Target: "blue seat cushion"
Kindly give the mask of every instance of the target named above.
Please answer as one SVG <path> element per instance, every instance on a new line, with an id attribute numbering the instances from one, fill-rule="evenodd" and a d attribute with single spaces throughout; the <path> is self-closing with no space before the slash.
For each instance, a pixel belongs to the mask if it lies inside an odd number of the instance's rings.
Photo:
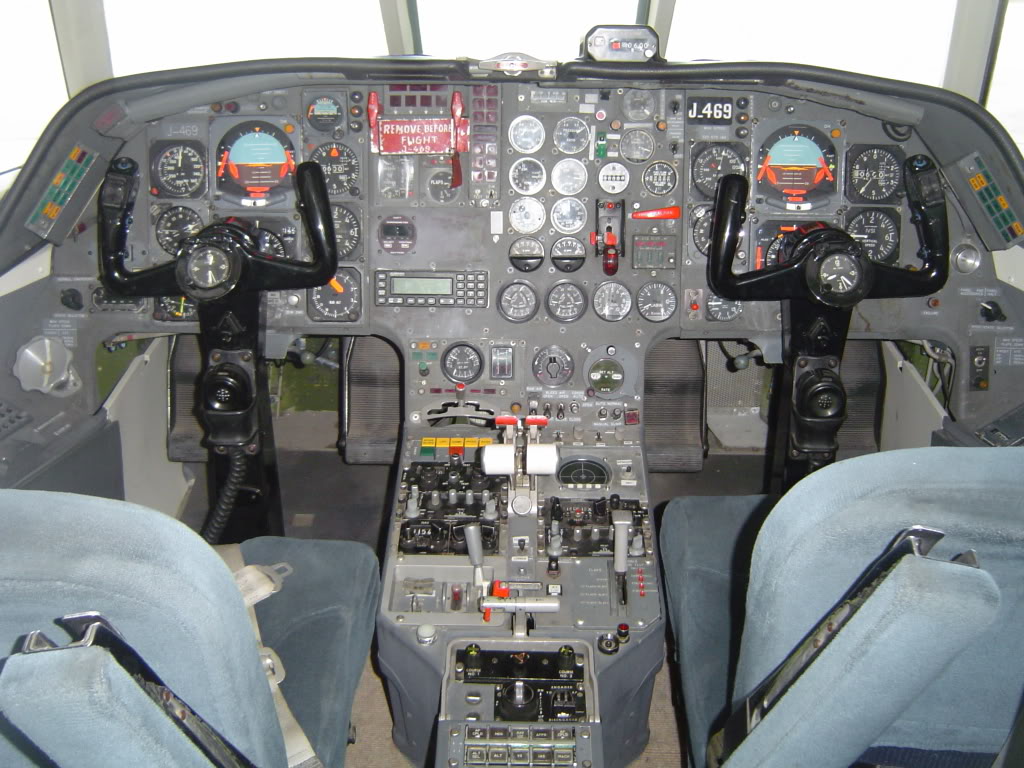
<path id="1" fill-rule="evenodd" d="M 353 698 L 369 652 L 380 589 L 378 562 L 373 552 L 364 544 L 348 541 L 326 541 L 263 537 L 242 542 L 241 549 L 246 564 L 272 565 L 287 561 L 295 571 L 285 578 L 282 591 L 258 603 L 255 607 L 263 644 L 275 650 L 283 664 L 287 674 L 280 687 L 289 706 L 324 765 L 331 768 L 344 764 Z"/>
<path id="2" fill-rule="evenodd" d="M 690 497 L 675 499 L 668 505 L 661 521 L 660 538 L 667 599 L 677 658 L 682 668 L 682 684 L 689 734 L 688 744 L 694 764 L 702 766 L 709 733 L 729 710 L 731 685 L 743 622 L 743 609 L 751 554 L 758 529 L 778 497 L 758 496 Z"/>
<path id="3" fill-rule="evenodd" d="M 217 554 L 191 530 L 174 519 L 135 504 L 79 495 L 38 491 L 4 490 L 0 492 L 0 659 L 9 655 L 23 635 L 39 628 L 61 646 L 70 638 L 53 620 L 67 614 L 93 610 L 103 613 L 169 686 L 238 749 L 263 768 L 286 765 L 283 742 L 266 677 L 261 668 L 249 618 L 229 570 Z M 0 743 L 0 765 L 8 767 L 39 764 L 41 754 L 4 721 Z M 52 723 L 51 739 L 66 738 L 59 720 Z"/>

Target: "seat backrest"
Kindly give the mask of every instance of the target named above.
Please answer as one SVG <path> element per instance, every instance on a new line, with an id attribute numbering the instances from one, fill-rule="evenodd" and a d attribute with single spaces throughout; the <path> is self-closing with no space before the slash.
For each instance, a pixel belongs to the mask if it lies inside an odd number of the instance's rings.
<path id="1" fill-rule="evenodd" d="M 71 494 L 0 489 L 0 665 L 13 652 L 20 637 L 38 628 L 60 646 L 70 639 L 53 621 L 68 614 L 94 610 L 104 615 L 169 688 L 256 765 L 270 767 L 288 764 L 269 686 L 259 660 L 249 618 L 230 571 L 212 549 L 186 526 L 160 513 L 134 504 Z M 36 765 L 48 748 L 30 741 L 12 725 L 9 713 L 0 713 L 0 766 Z M 108 659 L 76 649 L 52 653 L 83 676 L 90 667 L 106 679 Z M 44 724 L 44 741 L 51 745 L 69 741 L 75 734 L 59 720 Z M 97 717 L 96 735 L 109 734 L 108 714 L 79 713 L 79 717 Z M 25 665 L 28 656 L 11 665 L 12 675 Z M 94 745 L 99 751 L 113 746 L 108 742 Z M 118 761 L 107 752 L 111 765 Z M 72 663 L 73 654 L 82 660 Z"/>
<path id="2" fill-rule="evenodd" d="M 1024 654 L 1020 650 L 1024 610 L 1024 449 L 925 448 L 874 454 L 828 466 L 800 482 L 776 505 L 759 533 L 752 560 L 742 641 L 733 695 L 735 705 L 764 679 L 826 614 L 900 530 L 917 524 L 936 528 L 947 534 L 930 553 L 933 558 L 946 560 L 974 548 L 981 566 L 998 585 L 998 606 L 991 624 L 941 671 L 875 740 L 876 747 L 989 754 L 998 752 L 1009 731 L 1024 687 Z M 857 703 L 825 695 L 818 706 L 846 711 L 847 718 L 858 718 Z M 948 623 L 957 623 L 957 604 L 937 601 L 931 613 L 946 611 Z"/>

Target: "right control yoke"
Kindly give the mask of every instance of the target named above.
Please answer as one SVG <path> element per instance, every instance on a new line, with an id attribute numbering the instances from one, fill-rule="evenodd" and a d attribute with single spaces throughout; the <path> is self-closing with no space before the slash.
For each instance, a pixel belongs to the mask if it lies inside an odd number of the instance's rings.
<path id="1" fill-rule="evenodd" d="M 717 295 L 731 300 L 774 300 L 799 299 L 820 300 L 813 285 L 814 277 L 808 263 L 814 261 L 815 248 L 790 249 L 789 259 L 774 266 L 737 275 L 733 273 L 733 263 L 746 214 L 748 183 L 745 177 L 731 174 L 719 180 L 714 211 L 707 274 L 708 287 Z M 938 170 L 933 161 L 925 155 L 915 155 L 905 161 L 904 180 L 908 203 L 919 239 L 920 268 L 912 270 L 878 264 L 866 258 L 861 250 L 855 257 L 861 262 L 861 282 L 866 283 L 859 299 L 910 297 L 933 294 L 943 287 L 949 275 L 949 245 L 945 196 Z M 846 234 L 845 246 L 858 245 Z M 830 228 L 833 233 L 847 234 Z"/>
<path id="2" fill-rule="evenodd" d="M 745 219 L 748 181 L 740 175 L 726 175 L 718 183 L 707 272 L 708 287 L 717 295 L 731 300 L 782 301 L 784 364 L 778 389 L 776 461 L 780 465 L 784 490 L 810 472 L 833 461 L 838 446 L 837 435 L 846 415 L 846 392 L 839 373 L 853 306 L 864 299 L 924 296 L 939 291 L 949 276 L 949 248 L 945 196 L 938 168 L 930 158 L 920 154 L 908 158 L 904 165 L 905 192 L 920 244 L 918 255 L 922 264 L 915 270 L 878 264 L 867 257 L 862 246 L 846 232 L 821 222 L 802 223 L 782 239 L 778 264 L 734 275 L 733 263 Z"/>

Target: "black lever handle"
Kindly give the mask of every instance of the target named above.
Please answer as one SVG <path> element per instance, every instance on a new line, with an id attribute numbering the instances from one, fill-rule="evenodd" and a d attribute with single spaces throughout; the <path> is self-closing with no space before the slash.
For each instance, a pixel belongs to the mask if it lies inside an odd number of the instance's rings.
<path id="1" fill-rule="evenodd" d="M 930 158 L 924 155 L 915 155 L 906 160 L 904 166 L 904 180 L 908 202 L 920 244 L 918 255 L 922 262 L 921 268 L 914 271 L 876 264 L 876 280 L 866 298 L 886 298 L 930 295 L 938 291 L 945 285 L 949 275 L 949 243 L 946 198 L 938 168 Z"/>
<path id="2" fill-rule="evenodd" d="M 278 290 L 312 287 L 326 284 L 337 272 L 338 253 L 323 169 L 315 162 L 304 162 L 296 170 L 298 202 L 314 261 L 308 263 L 271 259 L 261 255 L 243 227 L 226 223 L 212 224 L 196 235 L 183 241 L 181 258 L 198 248 L 210 243 L 231 248 L 245 264 L 236 289 L 243 291 Z M 112 291 L 127 296 L 149 296 L 172 295 L 188 291 L 188 287 L 180 283 L 181 272 L 175 260 L 136 272 L 126 268 L 127 244 L 139 182 L 137 163 L 129 158 L 118 158 L 111 164 L 100 192 L 100 273 L 104 285 Z"/>
<path id="3" fill-rule="evenodd" d="M 299 208 L 306 230 L 307 237 L 313 256 L 312 263 L 290 262 L 253 255 L 249 260 L 249 286 L 257 290 L 279 290 L 312 287 L 326 284 L 337 273 L 338 253 L 325 179 L 319 163 L 308 161 L 298 165 L 295 174 Z"/>
<path id="4" fill-rule="evenodd" d="M 777 300 L 802 296 L 805 292 L 804 279 L 797 263 L 773 266 L 736 275 L 732 271 L 733 264 L 746 216 L 745 211 L 748 189 L 747 179 L 737 174 L 729 174 L 719 180 L 713 216 L 707 273 L 707 281 L 710 289 L 718 296 L 734 300 Z"/>
<path id="5" fill-rule="evenodd" d="M 135 202 L 139 185 L 138 164 L 129 157 L 115 158 L 109 167 L 100 191 L 99 202 L 99 229 L 100 275 L 105 287 L 114 292 L 129 296 L 146 296 L 172 294 L 177 292 L 173 262 L 137 272 L 130 271 L 124 263 L 128 253 L 127 238 L 132 223 Z"/>

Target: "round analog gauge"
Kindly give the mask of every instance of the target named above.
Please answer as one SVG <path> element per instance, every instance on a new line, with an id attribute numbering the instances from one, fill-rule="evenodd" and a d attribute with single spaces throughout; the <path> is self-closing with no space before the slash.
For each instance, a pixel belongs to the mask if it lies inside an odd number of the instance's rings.
<path id="1" fill-rule="evenodd" d="M 593 389 L 599 394 L 612 394 L 620 389 L 624 381 L 624 370 L 622 364 L 615 360 L 609 359 L 602 359 L 595 362 L 588 372 L 588 386 Z"/>
<path id="2" fill-rule="evenodd" d="M 451 382 L 467 384 L 473 382 L 481 375 L 483 368 L 483 358 L 480 352 L 473 346 L 460 343 L 449 347 L 442 356 L 442 372 Z"/>
<path id="3" fill-rule="evenodd" d="M 358 216 L 350 209 L 342 205 L 332 204 L 331 209 L 332 218 L 339 259 L 346 260 L 353 255 L 360 241 L 361 229 Z"/>
<path id="4" fill-rule="evenodd" d="M 835 147 L 822 131 L 806 125 L 792 125 L 781 129 L 769 136 L 760 149 L 757 175 L 758 189 L 769 198 L 783 203 L 785 208 L 792 210 L 808 210 L 826 201 L 836 189 L 837 159 Z"/>
<path id="5" fill-rule="evenodd" d="M 543 204 L 531 197 L 517 199 L 511 204 L 508 214 L 510 225 L 517 231 L 524 234 L 531 234 L 538 231 L 545 224 L 546 214 Z"/>
<path id="6" fill-rule="evenodd" d="M 628 186 L 630 178 L 629 170 L 623 165 L 617 162 L 613 162 L 603 165 L 600 169 L 598 175 L 598 181 L 602 190 L 609 194 L 618 194 L 623 192 Z"/>
<path id="7" fill-rule="evenodd" d="M 231 275 L 231 260 L 227 253 L 218 247 L 206 246 L 197 249 L 189 256 L 186 266 L 188 277 L 194 285 L 202 289 L 210 289 L 218 287 L 227 281 Z"/>
<path id="8" fill-rule="evenodd" d="M 582 288 L 571 282 L 562 282 L 552 287 L 546 298 L 546 307 L 550 315 L 560 322 L 571 322 L 576 320 L 584 314 L 587 304 L 587 300 Z"/>
<path id="9" fill-rule="evenodd" d="M 716 195 L 718 182 L 723 176 L 731 174 L 746 175 L 746 164 L 739 152 L 730 145 L 725 143 L 716 143 L 706 147 L 697 154 L 693 162 L 693 183 L 703 195 L 713 199 Z"/>
<path id="10" fill-rule="evenodd" d="M 575 195 L 581 192 L 587 184 L 588 174 L 586 167 L 581 161 L 574 158 L 567 158 L 557 162 L 551 173 L 552 185 L 557 192 L 562 195 Z"/>
<path id="11" fill-rule="evenodd" d="M 546 133 L 543 125 L 539 119 L 532 115 L 520 115 L 513 120 L 509 126 L 508 135 L 509 140 L 514 149 L 523 154 L 531 154 L 540 149 L 545 140 Z"/>
<path id="12" fill-rule="evenodd" d="M 164 211 L 157 220 L 155 227 L 156 238 L 163 251 L 176 256 L 180 240 L 198 233 L 202 228 L 203 224 L 199 214 L 189 208 L 182 206 L 175 206 Z"/>
<path id="13" fill-rule="evenodd" d="M 216 173 L 218 188 L 239 195 L 251 205 L 264 205 L 274 202 L 274 193 L 277 187 L 290 184 L 289 179 L 295 168 L 294 151 L 290 138 L 280 127 L 264 121 L 250 121 L 237 125 L 226 133 L 218 145 Z"/>
<path id="14" fill-rule="evenodd" d="M 817 269 L 818 278 L 821 284 L 821 291 L 824 296 L 831 294 L 840 295 L 846 294 L 858 287 L 862 277 L 861 267 L 853 257 L 844 253 L 835 253 L 822 260 Z"/>
<path id="15" fill-rule="evenodd" d="M 361 305 L 361 284 L 359 272 L 351 268 L 341 268 L 328 284 L 308 290 L 308 306 L 311 319 L 321 321 L 353 322 L 359 320 Z"/>
<path id="16" fill-rule="evenodd" d="M 320 96 L 315 99 L 307 106 L 306 113 L 307 120 L 312 127 L 321 132 L 330 132 L 342 117 L 342 105 L 334 98 L 330 96 Z"/>
<path id="17" fill-rule="evenodd" d="M 542 163 L 533 157 L 525 157 L 517 160 L 513 163 L 509 171 L 509 181 L 515 191 L 523 195 L 533 195 L 542 190 L 547 180 L 547 172 Z"/>
<path id="18" fill-rule="evenodd" d="M 677 295 L 671 286 L 663 282 L 653 281 L 642 286 L 637 293 L 637 308 L 642 317 L 649 321 L 657 323 L 664 322 L 673 316 L 677 308 Z"/>
<path id="19" fill-rule="evenodd" d="M 555 229 L 563 234 L 571 234 L 581 231 L 586 224 L 587 216 L 586 207 L 579 199 L 572 197 L 559 199 L 551 208 L 551 222 Z"/>
<path id="20" fill-rule="evenodd" d="M 157 297 L 154 313 L 154 319 L 160 321 L 194 321 L 198 319 L 197 302 L 185 296 Z"/>
<path id="21" fill-rule="evenodd" d="M 258 228 L 253 231 L 253 237 L 260 253 L 265 256 L 277 259 L 287 259 L 287 254 L 285 243 L 281 236 L 271 230 L 263 228 Z"/>
<path id="22" fill-rule="evenodd" d="M 532 368 L 536 380 L 544 386 L 554 387 L 563 385 L 570 380 L 574 371 L 574 362 L 570 354 L 560 347 L 552 345 L 539 350 L 534 358 Z"/>
<path id="23" fill-rule="evenodd" d="M 620 140 L 619 153 L 628 161 L 635 163 L 644 163 L 654 154 L 655 146 L 655 141 L 652 135 L 643 129 L 633 129 L 625 133 Z"/>
<path id="24" fill-rule="evenodd" d="M 584 244 L 575 237 L 562 237 L 551 246 L 551 257 L 553 265 L 562 272 L 573 272 L 582 267 L 585 262 L 586 253 Z"/>
<path id="25" fill-rule="evenodd" d="M 586 148 L 590 139 L 590 132 L 589 127 L 583 119 L 575 116 L 570 116 L 560 119 L 554 130 L 553 139 L 555 146 L 561 151 L 567 154 L 577 154 Z"/>
<path id="26" fill-rule="evenodd" d="M 757 244 L 753 269 L 760 269 L 778 265 L 783 254 L 783 246 L 786 242 L 787 235 L 795 231 L 799 224 L 780 222 L 768 222 L 763 226 L 757 229 Z"/>
<path id="27" fill-rule="evenodd" d="M 675 170 L 670 164 L 663 162 L 655 162 L 646 168 L 642 176 L 643 185 L 652 195 L 665 195 L 670 193 L 675 187 L 677 183 L 677 174 Z"/>
<path id="28" fill-rule="evenodd" d="M 356 152 L 346 145 L 335 142 L 331 142 L 319 146 L 311 154 L 309 159 L 318 163 L 323 170 L 328 193 L 332 196 L 350 192 L 359 179 L 359 164 Z"/>
<path id="29" fill-rule="evenodd" d="M 899 229 L 896 218 L 890 212 L 882 210 L 867 210 L 859 213 L 848 222 L 846 228 L 847 233 L 859 242 L 863 248 L 866 256 L 873 261 L 885 263 L 894 261 L 897 254 L 899 242 Z"/>
<path id="30" fill-rule="evenodd" d="M 742 308 L 741 302 L 732 300 L 725 299 L 713 294 L 709 294 L 706 303 L 706 316 L 708 320 L 719 322 L 725 322 L 734 320 L 741 314 Z"/>
<path id="31" fill-rule="evenodd" d="M 189 197 L 201 190 L 206 177 L 206 163 L 200 150 L 190 144 L 174 144 L 163 149 L 158 155 L 154 164 L 156 182 L 165 194 L 174 197 Z"/>
<path id="32" fill-rule="evenodd" d="M 431 176 L 427 182 L 427 191 L 431 199 L 440 204 L 446 204 L 455 200 L 459 194 L 459 188 L 452 186 L 453 177 L 451 171 L 440 171 Z"/>
<path id="33" fill-rule="evenodd" d="M 610 482 L 611 474 L 606 466 L 597 460 L 581 458 L 571 458 L 566 460 L 559 466 L 557 474 L 559 485 L 563 487 L 594 486 L 601 486 L 606 485 Z"/>
<path id="34" fill-rule="evenodd" d="M 874 202 L 888 201 L 899 188 L 903 179 L 901 163 L 897 155 L 891 150 L 880 147 L 873 147 L 860 152 L 850 163 L 848 175 L 850 189 L 862 198 Z"/>
<path id="35" fill-rule="evenodd" d="M 629 291 L 623 284 L 616 282 L 606 282 L 597 287 L 594 293 L 593 300 L 595 312 L 604 320 L 611 322 L 620 321 L 628 315 L 632 307 L 632 298 Z"/>
<path id="36" fill-rule="evenodd" d="M 539 304 L 537 294 L 531 286 L 525 283 L 515 282 L 505 286 L 500 292 L 498 298 L 498 304 L 501 314 L 510 321 L 517 323 L 524 322 L 530 319 L 536 314 Z"/>
<path id="37" fill-rule="evenodd" d="M 380 157 L 378 161 L 378 175 L 377 184 L 380 197 L 386 200 L 403 200 L 413 197 L 416 166 L 412 158 L 404 157 Z"/>
<path id="38" fill-rule="evenodd" d="M 693 210 L 692 217 L 692 233 L 694 245 L 702 255 L 707 256 L 710 248 L 711 232 L 713 217 L 713 207 L 706 205 L 697 207 Z"/>
<path id="39" fill-rule="evenodd" d="M 532 272 L 542 265 L 545 252 L 543 244 L 534 237 L 522 237 L 514 241 L 510 247 L 509 258 L 513 267 L 522 272 Z"/>
<path id="40" fill-rule="evenodd" d="M 650 121 L 654 117 L 656 106 L 656 97 L 654 92 L 646 90 L 632 89 L 625 92 L 623 99 L 623 111 L 627 120 L 634 122 Z"/>

